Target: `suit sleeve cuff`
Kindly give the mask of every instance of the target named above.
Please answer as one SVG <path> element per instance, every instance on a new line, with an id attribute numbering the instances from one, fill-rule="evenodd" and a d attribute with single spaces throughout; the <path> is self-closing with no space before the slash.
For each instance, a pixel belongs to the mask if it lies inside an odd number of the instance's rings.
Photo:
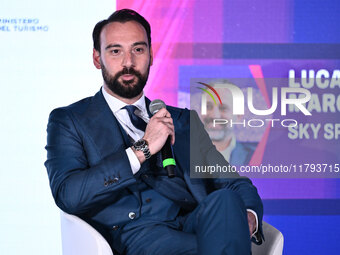
<path id="1" fill-rule="evenodd" d="M 126 151 L 130 164 L 131 168 L 133 174 L 136 174 L 139 170 L 141 166 L 139 161 L 137 157 L 131 148 L 127 148 Z"/>
<path id="2" fill-rule="evenodd" d="M 250 209 L 247 209 L 247 213 L 248 212 L 252 213 L 255 217 L 256 222 L 256 226 L 255 230 L 252 234 L 252 238 L 253 236 L 257 241 L 257 235 L 256 235 L 258 231 L 258 220 L 257 213 L 254 211 Z"/>

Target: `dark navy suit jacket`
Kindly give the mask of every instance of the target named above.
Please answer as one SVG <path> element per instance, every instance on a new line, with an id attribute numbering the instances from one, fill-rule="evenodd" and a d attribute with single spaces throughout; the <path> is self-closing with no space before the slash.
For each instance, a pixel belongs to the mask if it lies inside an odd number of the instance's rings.
<path id="1" fill-rule="evenodd" d="M 125 150 L 128 146 L 123 134 L 124 131 L 114 116 L 100 91 L 95 96 L 84 99 L 69 106 L 53 110 L 50 115 L 47 130 L 47 159 L 45 163 L 48 173 L 52 193 L 56 203 L 63 211 L 80 216 L 96 228 L 108 239 L 114 226 L 118 226 L 129 222 L 129 211 L 139 212 L 140 202 L 133 193 L 138 178 L 143 178 L 143 168 L 134 176 Z M 176 163 L 176 171 L 180 171 L 187 186 L 187 190 L 198 203 L 214 190 L 222 188 L 232 189 L 240 195 L 246 207 L 255 211 L 258 216 L 260 229 L 263 212 L 262 203 L 255 188 L 248 178 L 240 178 L 235 174 L 226 179 L 190 179 L 190 153 L 195 156 L 195 163 L 205 165 L 228 164 L 212 144 L 196 113 L 188 110 L 171 107 L 166 107 L 172 116 L 175 128 L 176 141 L 173 147 Z M 158 192 L 184 207 L 187 200 L 185 191 L 176 189 L 176 178 L 149 178 L 149 184 Z M 190 122 L 194 127 L 195 132 L 190 132 Z M 190 138 L 192 143 L 190 148 Z"/>

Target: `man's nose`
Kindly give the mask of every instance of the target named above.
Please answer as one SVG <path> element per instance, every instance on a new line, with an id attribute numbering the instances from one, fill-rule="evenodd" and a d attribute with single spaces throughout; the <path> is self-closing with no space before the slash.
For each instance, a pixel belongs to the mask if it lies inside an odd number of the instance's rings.
<path id="1" fill-rule="evenodd" d="M 219 107 L 218 107 L 214 105 L 212 112 L 213 117 L 216 118 L 221 118 L 221 113 Z"/>
<path id="2" fill-rule="evenodd" d="M 132 53 L 130 52 L 126 52 L 124 55 L 123 61 L 122 64 L 123 67 L 128 67 L 126 68 L 133 67 L 135 64 L 134 57 Z"/>

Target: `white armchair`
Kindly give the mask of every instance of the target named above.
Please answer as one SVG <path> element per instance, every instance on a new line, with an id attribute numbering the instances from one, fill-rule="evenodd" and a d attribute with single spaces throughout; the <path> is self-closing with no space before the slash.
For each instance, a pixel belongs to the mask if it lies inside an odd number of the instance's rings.
<path id="1" fill-rule="evenodd" d="M 63 255 L 114 255 L 109 245 L 102 235 L 90 225 L 78 217 L 61 211 L 61 222 L 62 244 Z M 252 255 L 282 255 L 283 249 L 283 236 L 281 232 L 266 222 L 263 222 L 263 231 L 266 240 L 260 245 L 252 244 Z"/>
<path id="2" fill-rule="evenodd" d="M 257 245 L 253 243 L 252 244 L 252 255 L 282 255 L 283 251 L 284 238 L 281 232 L 269 224 L 263 221 L 262 220 L 262 224 L 263 232 L 265 237 L 265 241 L 263 241 L 261 245 Z"/>
<path id="3" fill-rule="evenodd" d="M 102 235 L 95 229 L 90 225 L 75 215 L 71 215 L 61 211 L 61 222 L 62 244 L 62 254 L 65 255 L 114 255 L 109 245 Z"/>

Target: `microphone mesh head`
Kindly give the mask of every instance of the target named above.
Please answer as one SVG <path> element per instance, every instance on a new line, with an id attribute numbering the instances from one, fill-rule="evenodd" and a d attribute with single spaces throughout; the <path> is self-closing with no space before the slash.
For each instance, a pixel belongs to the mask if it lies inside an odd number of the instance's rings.
<path id="1" fill-rule="evenodd" d="M 153 115 L 159 111 L 160 109 L 165 108 L 166 108 L 166 107 L 165 103 L 161 100 L 160 99 L 156 99 L 152 101 L 149 106 L 149 110 L 151 113 Z"/>

